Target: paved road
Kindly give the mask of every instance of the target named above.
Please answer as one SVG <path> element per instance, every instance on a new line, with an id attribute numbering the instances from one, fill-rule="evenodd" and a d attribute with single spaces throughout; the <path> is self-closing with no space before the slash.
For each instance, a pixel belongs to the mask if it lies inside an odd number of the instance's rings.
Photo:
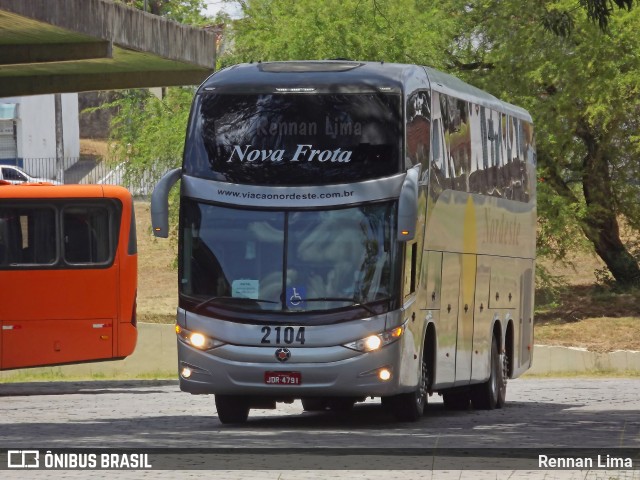
<path id="1" fill-rule="evenodd" d="M 640 448 L 640 379 L 567 379 L 522 379 L 509 382 L 507 408 L 499 410 L 454 412 L 445 410 L 438 396 L 432 397 L 425 417 L 415 424 L 397 423 L 374 402 L 357 405 L 348 418 L 339 418 L 329 413 L 304 413 L 299 402 L 290 405 L 280 404 L 276 410 L 253 410 L 247 424 L 240 426 L 224 426 L 218 421 L 212 396 L 193 396 L 180 392 L 176 382 L 103 382 L 0 385 L 0 446 L 7 448 L 85 448 L 90 447 L 131 448 L 181 447 L 198 448 L 251 447 L 310 448 L 325 447 L 336 448 L 357 446 L 371 448 L 517 447 L 543 448 L 547 447 Z M 324 472 L 318 477 L 312 472 L 268 472 L 257 473 L 218 473 L 219 478 L 345 478 L 389 478 L 382 472 L 361 472 L 355 477 L 352 472 Z M 528 478 L 640 478 L 640 470 L 610 473 L 600 471 L 585 473 L 561 471 L 530 473 Z M 440 476 L 412 471 L 395 478 L 478 478 L 471 472 L 440 472 Z M 489 478 L 521 478 L 521 474 L 509 477 L 508 472 L 492 472 Z M 192 471 L 184 474 L 197 477 L 200 473 Z M 47 472 L 30 472 L 36 477 Z"/>

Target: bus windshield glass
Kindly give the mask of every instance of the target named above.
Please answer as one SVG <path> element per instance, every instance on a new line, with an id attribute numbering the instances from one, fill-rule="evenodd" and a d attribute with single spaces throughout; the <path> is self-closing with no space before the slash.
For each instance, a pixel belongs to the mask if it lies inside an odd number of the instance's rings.
<path id="1" fill-rule="evenodd" d="M 400 153 L 402 134 L 400 94 L 385 93 L 321 94 L 224 94 L 209 93 L 197 96 L 192 114 L 185 150 L 184 167 L 187 175 L 228 182 L 267 185 L 311 185 L 362 181 L 392 175 L 401 171 Z"/>
<path id="2" fill-rule="evenodd" d="M 200 307 L 207 305 L 234 310 L 296 312 L 359 308 L 369 311 L 371 302 L 389 302 L 396 292 L 394 271 L 397 265 L 398 249 L 395 239 L 396 212 L 395 201 L 340 209 L 317 211 L 265 211 L 232 209 L 185 199 L 183 205 L 181 280 L 180 287 L 182 296 Z"/>

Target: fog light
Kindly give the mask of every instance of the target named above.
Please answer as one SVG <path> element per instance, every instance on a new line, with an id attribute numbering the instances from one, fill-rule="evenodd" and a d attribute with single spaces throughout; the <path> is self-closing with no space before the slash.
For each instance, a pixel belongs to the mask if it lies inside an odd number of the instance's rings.
<path id="1" fill-rule="evenodd" d="M 391 373 L 388 369 L 384 368 L 380 370 L 378 374 L 379 379 L 383 381 L 387 381 L 391 379 Z"/>
<path id="2" fill-rule="evenodd" d="M 191 374 L 192 376 L 192 371 L 191 369 L 187 367 L 183 367 L 181 374 L 182 377 L 185 378 L 190 378 Z"/>

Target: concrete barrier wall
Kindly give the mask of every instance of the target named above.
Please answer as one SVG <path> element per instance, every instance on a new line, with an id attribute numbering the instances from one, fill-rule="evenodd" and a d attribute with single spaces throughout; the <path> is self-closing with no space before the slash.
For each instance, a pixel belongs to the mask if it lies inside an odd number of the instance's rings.
<path id="1" fill-rule="evenodd" d="M 174 325 L 140 323 L 138 341 L 134 354 L 123 360 L 53 367 L 48 367 L 0 372 L 0 379 L 8 379 L 26 374 L 35 374 L 42 373 L 54 378 L 93 376 L 117 377 L 154 376 L 177 376 L 177 349 Z M 534 351 L 534 361 L 529 373 L 534 374 L 628 371 L 640 371 L 640 352 L 620 351 L 609 353 L 590 352 L 583 349 L 536 345 Z"/>
<path id="2" fill-rule="evenodd" d="M 546 346 L 536 345 L 534 349 L 533 366 L 528 372 L 532 374 L 541 374 L 595 372 L 632 371 L 640 371 L 640 352 L 628 351 L 619 351 L 608 353 L 591 352 L 581 348 L 569 347 Z"/>

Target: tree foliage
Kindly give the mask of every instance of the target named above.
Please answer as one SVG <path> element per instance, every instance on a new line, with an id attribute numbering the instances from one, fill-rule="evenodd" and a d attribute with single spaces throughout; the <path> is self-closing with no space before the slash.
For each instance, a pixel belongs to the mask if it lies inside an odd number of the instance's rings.
<path id="1" fill-rule="evenodd" d="M 587 18 L 599 27 L 601 31 L 607 32 L 610 20 L 616 9 L 631 10 L 634 4 L 634 0 L 578 0 L 578 4 L 586 13 Z M 574 28 L 575 24 L 573 13 L 577 7 L 567 8 L 552 6 L 542 13 L 541 18 L 543 26 L 549 31 L 561 37 L 566 37 L 570 35 Z"/>
<path id="2" fill-rule="evenodd" d="M 161 100 L 144 89 L 122 91 L 120 98 L 103 107 L 116 107 L 119 113 L 112 118 L 110 137 L 112 160 L 119 165 L 124 165 L 125 177 L 133 183 L 154 184 L 166 171 L 180 166 L 182 158 L 187 121 L 195 89 L 174 87 L 168 89 L 166 94 Z M 170 199 L 170 216 L 173 242 L 177 240 L 175 233 L 177 223 L 178 189 L 173 189 Z"/>
<path id="3" fill-rule="evenodd" d="M 194 92 L 194 88 L 170 88 L 161 100 L 144 89 L 123 91 L 121 97 L 108 106 L 118 107 L 119 114 L 113 117 L 111 127 L 112 151 L 118 162 L 126 161 L 128 165 L 128 173 L 134 177 L 150 172 L 160 175 L 169 169 L 180 165 L 184 143 L 189 110 Z"/>
<path id="4" fill-rule="evenodd" d="M 347 58 L 375 61 L 391 61 L 442 66 L 442 52 L 446 49 L 451 33 L 450 29 L 455 25 L 454 19 L 449 16 L 434 3 L 424 0 L 246 0 L 241 2 L 244 17 L 233 24 L 234 55 L 229 57 L 226 62 L 270 60 Z"/>

